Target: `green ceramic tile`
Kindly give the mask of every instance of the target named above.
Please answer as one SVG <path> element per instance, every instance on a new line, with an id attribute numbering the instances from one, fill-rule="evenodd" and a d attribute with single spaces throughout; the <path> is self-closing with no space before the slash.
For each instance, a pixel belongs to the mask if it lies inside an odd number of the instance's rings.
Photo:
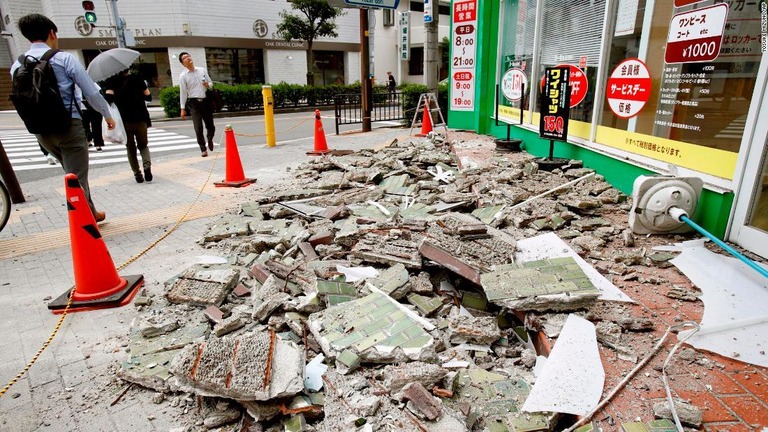
<path id="1" fill-rule="evenodd" d="M 648 430 L 642 422 L 630 422 L 628 423 L 623 423 L 621 426 L 623 432 L 648 432 Z"/>
<path id="2" fill-rule="evenodd" d="M 366 337 L 358 342 L 354 344 L 358 351 L 362 353 L 364 351 L 370 348 L 387 339 L 388 337 L 384 332 L 380 331 Z"/>
<path id="3" fill-rule="evenodd" d="M 420 348 L 425 346 L 433 340 L 431 336 L 425 333 L 424 335 L 411 340 L 401 345 L 402 348 Z"/>
<path id="4" fill-rule="evenodd" d="M 343 338 L 336 341 L 331 345 L 337 348 L 345 348 L 357 343 L 363 339 L 366 336 L 361 332 L 354 331 Z"/>
<path id="5" fill-rule="evenodd" d="M 349 302 L 355 300 L 356 298 L 355 296 L 345 295 L 330 294 L 326 296 L 326 299 L 328 306 L 334 306 L 340 304 Z"/>
<path id="6" fill-rule="evenodd" d="M 359 356 L 349 349 L 345 349 L 345 350 L 338 354 L 336 358 L 336 362 L 340 362 L 348 368 L 351 369 L 357 368 L 360 364 L 361 360 Z"/>

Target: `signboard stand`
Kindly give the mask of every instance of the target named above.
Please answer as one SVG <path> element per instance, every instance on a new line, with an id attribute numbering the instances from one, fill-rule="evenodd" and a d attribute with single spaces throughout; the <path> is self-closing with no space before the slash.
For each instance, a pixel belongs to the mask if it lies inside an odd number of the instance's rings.
<path id="1" fill-rule="evenodd" d="M 569 84 L 570 72 L 570 67 L 545 68 L 545 73 L 541 98 L 540 128 L 539 135 L 543 138 L 550 138 L 549 154 L 548 158 L 538 158 L 534 160 L 542 170 L 549 171 L 559 168 L 569 163 L 569 159 L 554 157 L 554 140 L 567 141 L 570 104 L 571 88 Z"/>
<path id="2" fill-rule="evenodd" d="M 521 148 L 522 140 L 518 139 L 511 139 L 511 124 L 506 121 L 507 133 L 506 139 L 496 139 L 495 142 L 497 150 L 509 152 L 521 152 Z M 500 86 L 497 83 L 496 90 L 496 113 L 495 120 L 496 126 L 499 126 L 499 118 L 498 109 L 499 103 L 498 98 Z M 520 100 L 520 124 L 523 124 L 524 100 L 524 96 Z M 522 89 L 521 91 L 523 95 L 525 94 L 525 84 L 522 84 Z"/>

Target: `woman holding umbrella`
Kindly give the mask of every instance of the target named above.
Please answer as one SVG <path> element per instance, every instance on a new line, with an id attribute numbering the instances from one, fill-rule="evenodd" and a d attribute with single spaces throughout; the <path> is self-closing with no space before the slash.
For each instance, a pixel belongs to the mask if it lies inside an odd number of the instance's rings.
<path id="1" fill-rule="evenodd" d="M 114 102 L 118 109 L 122 118 L 127 137 L 126 147 L 129 163 L 137 183 L 149 182 L 153 179 L 147 131 L 152 122 L 145 103 L 151 100 L 151 94 L 144 80 L 136 75 L 130 74 L 128 70 L 124 70 L 117 75 L 105 81 L 103 88 L 107 101 Z M 137 156 L 137 149 L 142 158 L 142 165 L 140 168 Z"/>

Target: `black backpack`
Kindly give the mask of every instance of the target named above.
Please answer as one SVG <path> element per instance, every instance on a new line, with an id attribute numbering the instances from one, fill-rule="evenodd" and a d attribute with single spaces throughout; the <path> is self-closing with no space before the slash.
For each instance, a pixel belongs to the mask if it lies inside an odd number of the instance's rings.
<path id="1" fill-rule="evenodd" d="M 49 61 L 59 50 L 50 49 L 39 59 L 25 54 L 20 56 L 18 60 L 21 66 L 14 72 L 12 91 L 10 98 L 19 115 L 23 120 L 28 131 L 34 134 L 47 134 L 63 132 L 71 126 L 71 104 L 75 101 L 73 83 L 71 101 L 69 109 L 64 105 L 53 69 Z"/>

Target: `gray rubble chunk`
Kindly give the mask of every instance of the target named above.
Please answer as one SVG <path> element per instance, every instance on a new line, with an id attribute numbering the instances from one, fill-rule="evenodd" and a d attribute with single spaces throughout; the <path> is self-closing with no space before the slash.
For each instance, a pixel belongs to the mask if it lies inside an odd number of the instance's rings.
<path id="1" fill-rule="evenodd" d="M 203 239 L 206 242 L 213 242 L 222 240 L 228 238 L 239 236 L 246 236 L 251 233 L 250 224 L 251 218 L 240 216 L 242 215 L 226 214 L 219 218 L 204 236 Z"/>
<path id="2" fill-rule="evenodd" d="M 253 309 L 252 318 L 262 323 L 269 317 L 271 313 L 291 299 L 290 295 L 284 292 L 280 291 L 281 284 L 279 279 L 271 274 L 257 292 L 252 293 L 252 299 Z"/>
<path id="3" fill-rule="evenodd" d="M 270 336 L 268 332 L 244 333 L 236 337 L 225 337 L 188 345 L 172 360 L 171 369 L 181 389 L 203 395 L 224 397 L 245 401 L 263 401 L 281 397 L 291 396 L 303 390 L 303 380 L 304 362 L 303 352 L 296 344 L 275 338 L 273 358 L 269 358 L 270 352 Z M 265 384 L 268 367 L 271 369 L 270 380 Z"/>
<path id="4" fill-rule="evenodd" d="M 183 272 L 179 277 L 174 280 L 165 295 L 168 300 L 175 303 L 186 303 L 201 306 L 207 306 L 212 305 L 219 306 L 237 283 L 239 278 L 239 272 L 231 268 L 200 268 L 196 266 Z"/>
<path id="5" fill-rule="evenodd" d="M 405 290 L 398 290 L 408 282 L 410 275 L 403 264 L 397 264 L 383 271 L 376 277 L 368 280 L 369 283 L 395 299 L 400 299 L 406 294 Z"/>
<path id="6" fill-rule="evenodd" d="M 459 315 L 451 319 L 448 330 L 450 343 L 458 345 L 464 343 L 486 345 L 490 345 L 501 337 L 501 332 L 499 328 L 495 317 L 474 317 Z"/>
<path id="7" fill-rule="evenodd" d="M 385 367 L 380 373 L 383 379 L 383 385 L 392 393 L 398 393 L 408 384 L 414 382 L 418 382 L 426 388 L 432 388 L 438 383 L 447 375 L 448 371 L 436 364 L 421 362 L 412 362 L 397 366 L 390 365 Z"/>
<path id="8" fill-rule="evenodd" d="M 698 428 L 702 425 L 703 418 L 703 414 L 700 408 L 685 402 L 675 400 L 674 405 L 679 419 L 682 424 Z M 672 413 L 667 401 L 655 403 L 653 406 L 653 410 L 655 418 L 669 419 L 673 419 Z"/>

